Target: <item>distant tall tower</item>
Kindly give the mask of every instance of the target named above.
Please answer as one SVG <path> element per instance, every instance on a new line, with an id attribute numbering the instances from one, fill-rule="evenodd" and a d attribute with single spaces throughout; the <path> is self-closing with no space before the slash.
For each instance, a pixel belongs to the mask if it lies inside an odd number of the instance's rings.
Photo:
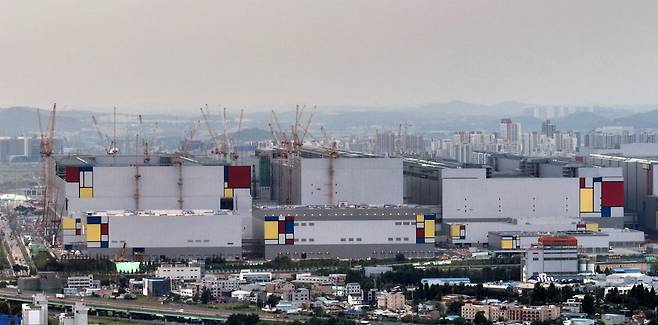
<path id="1" fill-rule="evenodd" d="M 541 129 L 542 134 L 547 136 L 548 137 L 553 137 L 556 131 L 556 125 L 554 124 L 549 120 L 544 120 L 546 121 L 542 122 Z"/>
<path id="2" fill-rule="evenodd" d="M 522 128 L 520 123 L 513 123 L 510 118 L 503 118 L 500 122 L 499 127 L 501 139 L 508 144 L 515 144 L 520 143 L 521 140 Z"/>

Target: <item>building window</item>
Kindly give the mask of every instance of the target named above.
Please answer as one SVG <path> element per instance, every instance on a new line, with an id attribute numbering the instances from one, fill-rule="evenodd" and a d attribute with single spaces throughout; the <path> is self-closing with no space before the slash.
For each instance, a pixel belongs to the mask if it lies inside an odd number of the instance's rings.
<path id="1" fill-rule="evenodd" d="M 315 223 L 311 222 L 307 225 L 312 226 L 314 226 L 314 224 Z"/>
<path id="2" fill-rule="evenodd" d="M 309 241 L 310 242 L 314 242 L 314 238 L 310 238 Z"/>
<path id="3" fill-rule="evenodd" d="M 398 225 L 402 225 L 402 222 L 395 222 L 395 225 L 400 226 Z"/>
<path id="4" fill-rule="evenodd" d="M 399 241 L 401 241 L 401 239 L 402 238 L 398 237 L 394 240 Z"/>
<path id="5" fill-rule="evenodd" d="M 346 240 L 346 238 L 341 238 L 340 240 L 341 242 L 345 242 Z"/>
<path id="6" fill-rule="evenodd" d="M 358 242 L 361 242 L 362 240 L 362 238 L 356 238 L 357 243 Z"/>
<path id="7" fill-rule="evenodd" d="M 354 240 L 354 238 L 349 238 L 349 242 L 353 242 Z"/>
<path id="8" fill-rule="evenodd" d="M 393 241 L 393 238 L 390 238 L 389 236 L 388 241 Z"/>

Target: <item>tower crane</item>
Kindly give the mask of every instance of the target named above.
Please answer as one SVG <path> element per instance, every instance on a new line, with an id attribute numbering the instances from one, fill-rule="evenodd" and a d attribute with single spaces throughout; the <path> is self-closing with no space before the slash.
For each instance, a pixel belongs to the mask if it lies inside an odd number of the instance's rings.
<path id="1" fill-rule="evenodd" d="M 47 229 L 49 218 L 49 205 L 52 195 L 51 193 L 52 189 L 51 182 L 53 171 L 51 170 L 54 164 L 52 161 L 52 156 L 54 149 L 54 134 L 56 114 L 56 102 L 49 114 L 47 129 L 48 130 L 44 131 L 41 116 L 40 110 L 37 110 L 37 115 L 40 133 L 40 151 L 42 167 L 43 197 L 43 214 L 40 227 L 43 231 L 44 237 L 48 236 Z"/>
<path id="2" fill-rule="evenodd" d="M 235 140 L 233 143 L 231 157 L 233 161 L 237 161 L 237 160 L 239 156 L 238 151 L 238 147 L 240 144 L 240 136 L 242 125 L 243 119 L 244 109 L 241 109 L 238 123 L 238 127 L 237 131 L 235 135 Z"/>

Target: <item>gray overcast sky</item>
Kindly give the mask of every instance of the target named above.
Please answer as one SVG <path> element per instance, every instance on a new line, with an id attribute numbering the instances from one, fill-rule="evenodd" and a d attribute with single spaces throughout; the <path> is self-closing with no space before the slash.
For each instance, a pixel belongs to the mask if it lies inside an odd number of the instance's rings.
<path id="1" fill-rule="evenodd" d="M 658 1 L 381 1 L 162 1 L 113 0 L 109 1 L 26 1 L 0 0 L 0 107 L 15 105 L 47 106 L 53 101 L 72 107 L 141 107 L 146 110 L 195 108 L 204 103 L 220 103 L 234 107 L 300 103 L 324 105 L 408 105 L 455 100 L 489 103 L 510 100 L 538 103 L 593 104 L 658 103 Z"/>

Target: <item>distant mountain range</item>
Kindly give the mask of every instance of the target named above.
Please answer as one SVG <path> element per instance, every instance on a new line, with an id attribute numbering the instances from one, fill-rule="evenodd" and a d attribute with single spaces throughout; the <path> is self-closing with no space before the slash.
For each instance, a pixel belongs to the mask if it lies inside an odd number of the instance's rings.
<path id="1" fill-rule="evenodd" d="M 400 124 L 409 124 L 409 132 L 432 134 L 448 134 L 457 130 L 497 130 L 500 118 L 511 117 L 514 121 L 522 123 L 525 130 L 538 130 L 543 120 L 532 116 L 530 108 L 538 106 L 516 102 L 505 102 L 493 105 L 483 105 L 457 101 L 447 103 L 440 103 L 411 107 L 386 108 L 354 107 L 332 107 L 318 108 L 313 120 L 313 133 L 317 136 L 319 125 L 325 126 L 330 135 L 350 133 L 357 134 L 374 134 L 376 129 L 380 131 L 388 130 L 397 131 Z M 583 111 L 564 116 L 553 120 L 559 130 L 565 131 L 572 130 L 584 131 L 603 126 L 631 126 L 639 128 L 658 128 L 658 107 L 646 106 L 639 107 L 622 106 L 620 107 L 596 107 L 591 111 Z M 0 136 L 13 136 L 39 133 L 36 109 L 27 107 L 0 108 Z M 102 129 L 108 133 L 111 129 L 111 114 L 79 110 L 62 110 L 57 113 L 56 133 L 65 134 L 94 131 L 91 119 L 92 113 L 97 116 Z M 200 116 L 164 114 L 143 114 L 143 132 L 148 132 L 156 120 L 159 125 L 158 136 L 169 136 L 180 137 Z M 266 140 L 270 138 L 269 124 L 272 120 L 270 112 L 245 112 L 242 136 L 242 140 Z M 118 127 L 124 134 L 137 131 L 137 115 L 132 113 L 119 115 Z M 277 112 L 281 127 L 288 131 L 294 119 L 294 110 Z M 214 112 L 211 123 L 213 128 L 219 132 L 223 129 L 218 112 Z M 234 131 L 237 127 L 237 112 L 230 111 L 229 131 Z M 205 123 L 200 124 L 197 138 L 207 138 L 207 129 Z M 48 111 L 41 111 L 44 124 L 47 120 Z M 307 108 L 306 113 L 302 120 L 306 122 L 311 108 Z"/>

